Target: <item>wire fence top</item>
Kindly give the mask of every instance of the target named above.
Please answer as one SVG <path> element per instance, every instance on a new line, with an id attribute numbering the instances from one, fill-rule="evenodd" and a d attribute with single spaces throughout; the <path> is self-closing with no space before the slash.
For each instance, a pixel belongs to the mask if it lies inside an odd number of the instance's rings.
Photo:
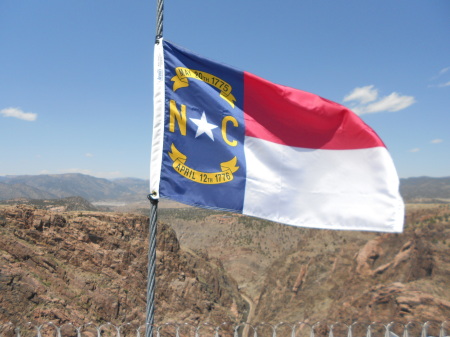
<path id="1" fill-rule="evenodd" d="M 377 336 L 384 337 L 448 337 L 450 329 L 450 320 L 441 322 L 435 321 L 420 322 L 412 321 L 406 323 L 402 322 L 353 322 L 349 324 L 341 322 L 318 322 L 314 323 L 302 322 L 282 322 L 274 324 L 262 322 L 253 324 L 245 323 L 238 324 L 225 322 L 219 325 L 204 323 L 196 325 L 176 322 L 150 325 L 148 324 L 136 325 L 129 323 L 115 325 L 109 322 L 100 324 L 89 323 L 78 326 L 71 323 L 66 323 L 59 325 L 49 322 L 41 324 L 35 324 L 31 322 L 16 324 L 9 322 L 0 324 L 0 337 L 27 337 L 31 336 L 42 337 L 54 336 L 59 337 L 71 336 L 82 337 L 140 337 L 145 336 L 146 329 L 150 326 L 154 337 L 169 336 L 181 337 L 185 336 L 200 337 L 205 336 L 218 337 L 222 336 L 239 337 L 295 337 L 299 336 L 310 337 L 317 337 L 321 336 L 328 337 L 373 337 Z"/>

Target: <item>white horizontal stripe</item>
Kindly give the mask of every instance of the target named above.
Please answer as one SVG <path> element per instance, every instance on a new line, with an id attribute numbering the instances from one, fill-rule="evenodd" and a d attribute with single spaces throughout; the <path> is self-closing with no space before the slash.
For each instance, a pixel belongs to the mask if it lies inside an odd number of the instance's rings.
<path id="1" fill-rule="evenodd" d="M 390 155 L 384 147 L 355 150 L 315 150 L 289 147 L 250 137 L 246 137 L 244 146 L 247 166 L 247 177 L 243 213 L 249 215 L 296 226 L 329 229 L 343 229 L 394 232 L 402 232 L 404 216 L 404 205 L 399 193 L 399 180 Z"/>

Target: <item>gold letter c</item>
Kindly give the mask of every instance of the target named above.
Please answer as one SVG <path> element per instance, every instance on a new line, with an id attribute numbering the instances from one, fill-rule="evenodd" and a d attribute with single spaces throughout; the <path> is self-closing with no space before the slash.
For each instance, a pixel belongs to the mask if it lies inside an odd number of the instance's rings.
<path id="1" fill-rule="evenodd" d="M 238 142 L 235 140 L 230 141 L 227 137 L 227 132 L 226 134 L 227 126 L 227 122 L 232 122 L 233 126 L 236 127 L 238 126 L 238 123 L 236 119 L 232 116 L 226 116 L 222 121 L 222 136 L 224 140 L 228 145 L 233 146 L 237 146 Z"/>

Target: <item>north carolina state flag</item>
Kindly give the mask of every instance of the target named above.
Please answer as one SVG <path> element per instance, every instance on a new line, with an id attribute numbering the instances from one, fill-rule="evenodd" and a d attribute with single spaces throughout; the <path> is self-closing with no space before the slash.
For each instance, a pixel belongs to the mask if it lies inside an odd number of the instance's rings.
<path id="1" fill-rule="evenodd" d="M 161 39 L 155 48 L 154 121 L 150 181 L 151 192 L 158 198 L 163 197 L 194 206 L 231 211 L 296 226 L 317 228 L 397 232 L 403 231 L 404 205 L 399 193 L 399 180 L 391 158 L 385 146 L 377 134 L 356 115 L 345 107 L 310 93 L 272 83 L 256 76 L 206 59 Z"/>

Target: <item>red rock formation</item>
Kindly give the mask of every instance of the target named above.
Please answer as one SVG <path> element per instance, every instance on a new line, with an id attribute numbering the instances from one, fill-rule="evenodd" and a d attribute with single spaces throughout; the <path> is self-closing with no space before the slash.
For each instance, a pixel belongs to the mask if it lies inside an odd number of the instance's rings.
<path id="1" fill-rule="evenodd" d="M 148 217 L 127 214 L 91 212 L 71 212 L 60 214 L 21 205 L 0 208 L 0 322 L 11 321 L 16 323 L 28 321 L 83 324 L 91 321 L 100 322 L 109 321 L 117 323 L 126 322 L 141 324 L 145 321 L 148 233 Z M 218 323 L 225 321 L 239 321 L 245 304 L 238 294 L 236 283 L 226 275 L 221 265 L 217 261 L 181 250 L 174 231 L 168 225 L 160 224 L 158 228 L 157 247 L 157 269 L 156 322 L 180 320 L 187 322 L 210 321 Z"/>

